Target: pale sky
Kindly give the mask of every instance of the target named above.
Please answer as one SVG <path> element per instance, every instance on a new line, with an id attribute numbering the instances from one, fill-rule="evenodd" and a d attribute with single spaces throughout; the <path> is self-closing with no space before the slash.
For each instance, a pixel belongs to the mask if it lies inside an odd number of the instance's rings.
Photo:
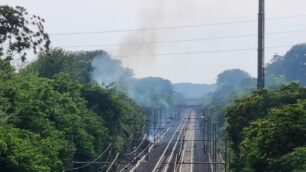
<path id="1" fill-rule="evenodd" d="M 18 5 L 26 7 L 30 14 L 36 14 L 46 19 L 45 27 L 51 36 L 52 47 L 63 47 L 68 50 L 88 50 L 103 49 L 122 61 L 124 66 L 133 69 L 136 77 L 158 76 L 168 79 L 175 83 L 180 82 L 205 83 L 214 83 L 218 74 L 227 69 L 240 68 L 248 72 L 253 76 L 256 76 L 257 58 L 256 48 L 257 44 L 257 25 L 256 21 L 258 10 L 258 0 L 0 0 L 0 4 Z M 282 55 L 294 44 L 306 42 L 306 0 L 266 0 L 266 30 L 267 34 L 266 41 L 266 55 L 266 63 L 270 60 L 275 53 Z M 143 31 L 134 31 L 142 28 L 169 28 L 167 29 L 150 29 Z M 117 31 L 112 32 L 89 34 L 83 32 L 103 32 L 105 31 Z M 81 33 L 69 35 L 56 35 L 59 33 Z M 136 44 L 141 42 L 150 42 L 142 45 Z M 216 25 L 205 25 L 217 23 L 224 23 Z M 235 22 L 237 21 L 249 21 L 247 22 Z M 209 39 L 216 37 L 220 39 Z M 189 27 L 195 25 L 199 27 Z M 175 26 L 185 26 L 179 28 Z"/>

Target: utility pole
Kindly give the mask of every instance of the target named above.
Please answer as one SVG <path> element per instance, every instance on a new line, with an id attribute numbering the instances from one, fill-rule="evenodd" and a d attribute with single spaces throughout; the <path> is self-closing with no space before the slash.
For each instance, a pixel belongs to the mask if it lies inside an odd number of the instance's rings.
<path id="1" fill-rule="evenodd" d="M 161 127 L 158 128 L 161 128 L 165 126 L 161 125 L 162 123 L 162 119 L 161 121 L 162 115 L 162 109 L 160 108 L 158 108 L 158 121 L 160 122 L 158 122 Z"/>
<path id="2" fill-rule="evenodd" d="M 159 110 L 156 108 L 154 108 L 153 111 L 153 121 L 154 119 L 153 127 L 154 139 L 154 143 L 156 142 L 156 138 L 157 126 L 157 121 L 158 123 L 157 119 L 158 115 L 156 112 Z"/>
<path id="3" fill-rule="evenodd" d="M 213 172 L 217 172 L 217 140 L 216 133 L 217 135 L 216 130 L 216 125 L 215 121 L 212 125 L 213 134 L 212 138 L 213 136 L 213 143 L 212 141 L 213 146 L 212 144 L 213 150 L 213 154 L 212 152 L 213 156 Z"/>
<path id="4" fill-rule="evenodd" d="M 265 86 L 265 75 L 264 62 L 265 60 L 264 55 L 265 37 L 265 1 L 263 0 L 259 0 L 259 4 L 258 23 L 258 73 L 257 88 L 260 89 L 264 88 Z"/>

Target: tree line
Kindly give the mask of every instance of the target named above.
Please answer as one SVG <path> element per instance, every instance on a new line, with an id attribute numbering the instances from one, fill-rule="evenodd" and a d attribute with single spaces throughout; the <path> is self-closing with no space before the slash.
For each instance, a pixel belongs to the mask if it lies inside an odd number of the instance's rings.
<path id="1" fill-rule="evenodd" d="M 306 66 L 306 44 L 300 44 L 292 47 L 284 56 L 276 55 L 266 67 L 266 89 L 260 90 L 256 90 L 256 80 L 245 72 L 238 69 L 224 71 L 218 77 L 216 85 L 216 90 L 203 99 L 203 109 L 211 120 L 218 123 L 218 134 L 219 148 L 224 152 L 226 141 L 229 148 L 230 171 L 239 171 L 270 172 L 276 171 L 281 172 L 305 171 L 306 163 L 305 144 L 306 124 L 304 119 L 306 114 L 305 100 L 306 90 L 304 87 L 306 80 L 305 74 Z"/>

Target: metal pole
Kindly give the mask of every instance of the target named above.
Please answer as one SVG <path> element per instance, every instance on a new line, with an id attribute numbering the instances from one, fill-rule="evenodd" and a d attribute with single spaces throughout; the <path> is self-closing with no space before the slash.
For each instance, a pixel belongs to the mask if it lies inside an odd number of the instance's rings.
<path id="1" fill-rule="evenodd" d="M 259 0 L 259 4 L 258 23 L 258 75 L 257 88 L 260 89 L 264 88 L 265 86 L 265 76 L 264 61 L 265 61 L 264 57 L 265 35 L 265 4 L 264 0 Z"/>
<path id="2" fill-rule="evenodd" d="M 224 155 L 225 159 L 224 163 L 226 164 L 224 164 L 225 168 L 225 172 L 229 171 L 227 170 L 228 168 L 227 169 L 228 165 L 228 161 L 227 163 L 228 159 L 228 149 L 227 138 L 225 138 L 225 157 Z"/>
<path id="3" fill-rule="evenodd" d="M 213 123 L 212 127 L 213 125 L 213 167 L 214 165 L 213 171 L 216 172 L 217 170 L 217 153 L 216 148 L 217 150 L 216 145 L 216 123 Z"/>
<path id="4" fill-rule="evenodd" d="M 208 128 L 208 121 L 205 117 L 204 122 L 204 140 L 208 140 L 209 139 L 208 135 L 209 135 L 208 131 L 209 133 Z M 208 149 L 208 142 L 206 141 L 204 141 L 204 153 L 207 153 Z"/>
<path id="5" fill-rule="evenodd" d="M 157 129 L 156 131 L 157 125 L 157 115 L 156 110 L 158 109 L 154 108 L 153 111 L 153 115 L 154 123 L 153 124 L 154 128 L 153 133 L 154 131 L 154 144 L 156 141 L 156 135 Z"/>
<path id="6" fill-rule="evenodd" d="M 160 124 L 162 124 L 162 119 L 161 121 L 162 116 L 162 112 L 161 108 L 158 108 L 158 115 L 159 123 L 161 127 L 165 127 L 164 126 Z"/>

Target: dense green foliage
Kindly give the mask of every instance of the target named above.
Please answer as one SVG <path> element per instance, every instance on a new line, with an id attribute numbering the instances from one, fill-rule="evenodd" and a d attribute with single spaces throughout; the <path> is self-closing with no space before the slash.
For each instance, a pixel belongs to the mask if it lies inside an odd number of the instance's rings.
<path id="1" fill-rule="evenodd" d="M 134 101 L 127 97 L 127 95 L 121 92 L 116 91 L 114 88 L 104 89 L 102 87 L 95 85 L 85 85 L 82 90 L 82 96 L 88 101 L 87 107 L 92 110 L 106 121 L 105 126 L 109 129 L 109 133 L 114 144 L 114 150 L 119 151 L 124 145 L 126 137 L 127 139 L 133 133 L 138 136 L 141 135 L 144 122 L 144 116 L 139 108 Z"/>
<path id="2" fill-rule="evenodd" d="M 19 129 L 6 125 L 0 125 L 0 171 L 4 171 L 8 172 L 12 171 L 22 171 L 26 172 L 39 171 L 61 171 L 63 167 L 63 162 L 61 159 L 60 150 L 67 146 L 69 142 L 62 140 L 60 143 L 59 140 L 55 140 L 48 138 L 43 139 L 37 134 L 35 134 L 26 130 Z"/>
<path id="3" fill-rule="evenodd" d="M 227 109 L 226 114 L 228 124 L 227 131 L 234 157 L 232 164 L 233 171 L 273 171 L 287 171 L 282 168 L 281 162 L 287 163 L 289 154 L 297 148 L 305 146 L 306 134 L 306 102 L 306 90 L 293 83 L 287 86 L 284 86 L 274 91 L 264 90 L 255 91 L 250 95 L 236 100 L 234 104 Z M 278 166 L 274 164 L 279 163 Z"/>
<path id="4" fill-rule="evenodd" d="M 271 172 L 281 172 L 279 171 L 286 172 L 301 172 L 306 171 L 306 162 L 305 164 L 306 158 L 306 147 L 298 147 L 300 148 L 295 148 L 294 150 L 287 154 L 279 158 L 273 162 L 270 169 L 271 169 Z"/>
<path id="5" fill-rule="evenodd" d="M 42 77 L 51 78 L 55 75 L 62 72 L 68 73 L 71 78 L 81 83 L 87 83 L 91 81 L 90 74 L 92 70 L 91 63 L 94 57 L 95 56 L 100 53 L 104 53 L 103 51 L 87 52 L 80 52 L 78 53 L 68 52 L 61 49 L 54 49 L 47 54 L 45 53 L 40 54 L 38 59 L 32 63 L 24 70 L 28 72 L 33 72 L 37 74 Z"/>
<path id="6" fill-rule="evenodd" d="M 0 70 L 1 77 L 0 88 L 0 109 L 2 122 L 6 127 L 0 128 L 4 132 L 13 132 L 7 138 L 0 137 L 0 141 L 2 146 L 0 150 L 0 164 L 8 161 L 12 161 L 10 166 L 2 167 L 9 171 L 15 168 L 26 169 L 22 171 L 57 171 L 70 166 L 72 160 L 83 161 L 88 161 L 93 159 L 103 151 L 109 143 L 113 143 L 113 151 L 119 151 L 123 146 L 123 140 L 127 139 L 134 131 L 142 128 L 144 120 L 142 113 L 136 104 L 124 94 L 119 92 L 112 88 L 105 88 L 93 85 L 82 85 L 74 81 L 70 78 L 69 74 L 61 73 L 54 75 L 51 79 L 40 77 L 28 72 L 15 74 L 8 63 L 1 61 L 1 65 L 6 66 Z M 23 147 L 18 148 L 6 146 L 17 144 L 18 140 L 25 142 Z M 20 151 L 29 148 L 29 154 L 20 154 L 15 152 Z M 20 135 L 22 131 L 29 134 Z M 36 144 L 41 144 L 30 150 Z M 48 163 L 49 160 L 56 164 Z M 41 158 L 37 161 L 36 156 Z M 30 161 L 30 157 L 35 158 Z M 17 140 L 12 143 L 11 140 Z M 14 165 L 14 158 L 16 161 Z"/>

